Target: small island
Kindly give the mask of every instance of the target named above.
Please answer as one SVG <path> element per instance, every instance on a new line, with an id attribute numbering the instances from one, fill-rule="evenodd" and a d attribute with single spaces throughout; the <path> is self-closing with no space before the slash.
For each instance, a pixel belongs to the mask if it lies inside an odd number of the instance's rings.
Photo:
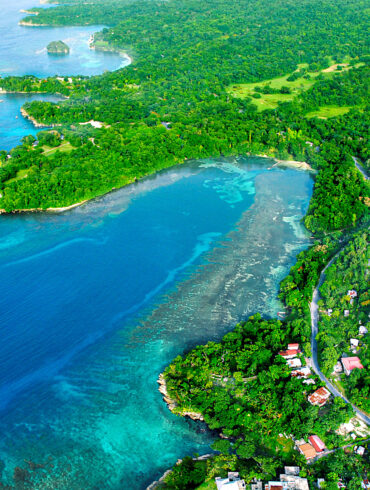
<path id="1" fill-rule="evenodd" d="M 60 41 L 54 41 L 50 42 L 47 46 L 47 52 L 50 54 L 65 55 L 69 54 L 70 50 L 69 46 L 62 41 L 58 40 Z"/>

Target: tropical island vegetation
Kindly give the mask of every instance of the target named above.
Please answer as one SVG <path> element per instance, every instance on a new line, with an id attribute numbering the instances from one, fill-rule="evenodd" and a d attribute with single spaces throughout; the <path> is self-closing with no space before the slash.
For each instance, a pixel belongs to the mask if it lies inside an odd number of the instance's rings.
<path id="1" fill-rule="evenodd" d="M 70 50 L 69 46 L 65 43 L 64 42 L 59 40 L 60 41 L 54 41 L 50 42 L 47 46 L 47 51 L 49 54 L 53 54 L 64 55 L 69 54 Z"/>
<path id="2" fill-rule="evenodd" d="M 67 206 L 103 194 L 156 171 L 192 159 L 223 155 L 254 154 L 308 162 L 316 171 L 314 191 L 304 223 L 316 239 L 309 249 L 300 253 L 288 276 L 281 283 L 280 298 L 286 309 L 285 321 L 266 319 L 258 313 L 240 323 L 218 343 L 210 342 L 178 357 L 165 369 L 164 377 L 174 413 L 200 413 L 210 428 L 221 434 L 212 448 L 220 454 L 204 462 L 187 457 L 168 477 L 167 488 L 195 488 L 227 470 L 238 470 L 248 483 L 253 477 L 274 477 L 285 463 L 301 465 L 311 481 L 327 473 L 328 488 L 336 488 L 340 476 L 351 490 L 358 489 L 367 463 L 350 448 L 346 454 L 340 448 L 347 442 L 336 429 L 354 416 L 351 406 L 336 396 L 322 407 L 310 404 L 307 397 L 324 384 L 313 372 L 308 378 L 312 383 L 303 383 L 280 354 L 290 343 L 299 344 L 299 361 L 305 366 L 311 354 L 310 300 L 324 267 L 342 249 L 337 262 L 329 268 L 321 292 L 320 308 L 344 311 L 349 289 L 355 289 L 359 298 L 349 307 L 349 320 L 337 314 L 320 319 L 319 358 L 324 373 L 328 375 L 355 333 L 353 323 L 366 320 L 368 304 L 366 293 L 367 236 L 364 231 L 368 223 L 369 183 L 355 166 L 353 156 L 368 168 L 369 150 L 365 141 L 369 121 L 368 88 L 370 59 L 367 47 L 366 1 L 303 0 L 201 1 L 76 1 L 50 9 L 38 9 L 37 25 L 91 25 L 101 23 L 111 26 L 94 36 L 95 45 L 125 51 L 134 60 L 127 68 L 95 77 L 48 78 L 8 77 L 1 80 L 2 90 L 59 93 L 68 97 L 59 103 L 33 102 L 23 107 L 38 122 L 58 128 L 40 132 L 36 141 L 28 136 L 9 153 L 0 151 L 0 207 L 6 211 Z M 314 433 L 320 435 L 329 449 L 339 449 L 311 466 L 294 448 L 294 440 Z M 337 383 L 361 409 L 368 411 L 368 376 L 359 370 Z M 364 366 L 368 367 L 368 344 L 363 339 L 358 353 Z M 34 15 L 24 21 L 36 23 Z"/>

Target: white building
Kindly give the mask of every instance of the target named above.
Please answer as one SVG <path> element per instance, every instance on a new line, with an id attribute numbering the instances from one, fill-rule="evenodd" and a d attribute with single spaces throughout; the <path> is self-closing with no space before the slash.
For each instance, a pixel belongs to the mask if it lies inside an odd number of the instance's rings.
<path id="1" fill-rule="evenodd" d="M 217 490 L 244 490 L 246 487 L 245 481 L 239 478 L 239 473 L 235 472 L 229 472 L 227 478 L 216 477 L 215 480 L 217 488 Z"/>

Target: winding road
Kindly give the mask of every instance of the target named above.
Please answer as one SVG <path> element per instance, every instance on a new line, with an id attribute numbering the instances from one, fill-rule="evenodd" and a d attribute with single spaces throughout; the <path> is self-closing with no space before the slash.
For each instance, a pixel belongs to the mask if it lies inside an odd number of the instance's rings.
<path id="1" fill-rule="evenodd" d="M 360 171 L 363 176 L 365 180 L 369 180 L 369 178 L 366 171 L 365 170 L 359 162 L 357 158 L 353 156 L 352 157 L 352 158 L 355 164 L 356 168 Z"/>
<path id="2" fill-rule="evenodd" d="M 318 302 L 320 298 L 319 290 L 325 279 L 325 272 L 337 258 L 343 248 L 328 262 L 328 263 L 321 273 L 318 283 L 313 293 L 312 300 L 310 304 L 311 322 L 311 361 L 312 367 L 315 372 L 326 385 L 327 389 L 336 397 L 342 398 L 346 403 L 350 403 L 354 411 L 357 413 L 358 417 L 368 425 L 370 425 L 370 417 L 355 406 L 344 396 L 333 385 L 323 374 L 320 369 L 318 361 L 318 353 L 316 337 L 318 333 L 319 311 Z"/>

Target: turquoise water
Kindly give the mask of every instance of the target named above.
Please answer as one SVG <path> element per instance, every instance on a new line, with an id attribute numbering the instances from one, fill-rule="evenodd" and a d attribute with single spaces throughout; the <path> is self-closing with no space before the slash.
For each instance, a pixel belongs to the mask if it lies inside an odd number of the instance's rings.
<path id="1" fill-rule="evenodd" d="M 267 170 L 267 160 L 250 158 L 199 162 L 172 169 L 60 215 L 43 214 L 3 216 L 0 221 L 0 323 L 2 335 L 0 347 L 0 481 L 11 485 L 15 466 L 26 468 L 28 484 L 33 488 L 76 489 L 98 488 L 122 489 L 129 475 L 131 489 L 142 489 L 179 458 L 187 454 L 208 452 L 212 437 L 203 425 L 172 416 L 157 390 L 157 376 L 173 357 L 199 343 L 219 338 L 239 320 L 258 310 L 274 317 L 280 306 L 276 298 L 278 283 L 292 264 L 296 253 L 309 243 L 299 221 L 305 212 L 312 190 L 312 181 L 307 173 L 280 169 Z"/>
<path id="2" fill-rule="evenodd" d="M 32 74 L 41 77 L 60 75 L 94 75 L 101 74 L 105 70 L 113 71 L 130 63 L 127 57 L 123 57 L 116 53 L 101 52 L 90 49 L 88 43 L 91 34 L 101 30 L 104 26 L 60 27 L 35 27 L 19 26 L 18 22 L 28 14 L 20 13 L 21 9 L 25 10 L 39 5 L 33 0 L 0 0 L 0 9 L 1 13 L 0 20 L 0 76 L 20 76 Z M 70 48 L 70 54 L 66 56 L 49 56 L 46 50 L 47 43 L 56 40 L 61 40 L 67 43 Z"/>
<path id="3" fill-rule="evenodd" d="M 44 27 L 31 27 L 19 26 L 18 22 L 27 14 L 19 12 L 35 6 L 36 2 L 29 0 L 17 0 L 10 2 L 6 0 L 0 0 L 0 77 L 11 76 L 35 75 L 42 78 L 57 75 L 95 75 L 100 74 L 107 70 L 112 71 L 128 65 L 129 59 L 116 53 L 101 52 L 90 49 L 88 43 L 91 34 L 101 30 L 103 26 L 50 28 Z M 47 100 L 52 101 L 61 100 L 55 97 L 37 94 L 33 95 L 19 94 L 0 94 L 0 146 L 0 150 L 9 150 L 20 143 L 21 138 L 28 134 L 36 134 L 40 129 L 35 128 L 32 123 L 21 116 L 20 108 L 25 102 L 33 100 Z M 66 56 L 49 56 L 46 50 L 47 43 L 54 40 L 63 40 L 70 46 L 70 54 Z"/>
<path id="4" fill-rule="evenodd" d="M 60 97 L 51 95 L 35 94 L 0 94 L 0 150 L 6 150 L 8 151 L 18 145 L 23 136 L 30 134 L 34 135 L 42 129 L 34 127 L 33 123 L 22 116 L 20 112 L 21 107 L 25 102 L 29 102 L 33 100 L 43 100 L 52 102 L 60 100 Z"/>

